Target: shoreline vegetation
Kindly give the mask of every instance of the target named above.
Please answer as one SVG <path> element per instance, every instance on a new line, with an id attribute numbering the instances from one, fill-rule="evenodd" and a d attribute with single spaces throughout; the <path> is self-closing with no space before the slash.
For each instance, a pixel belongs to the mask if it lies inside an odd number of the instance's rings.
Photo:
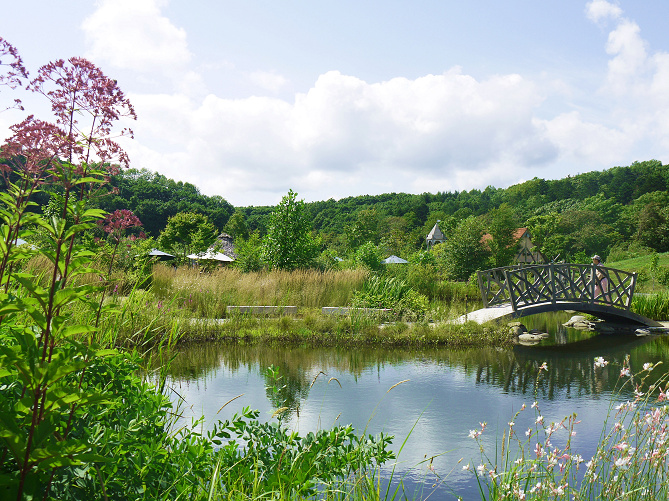
<path id="1" fill-rule="evenodd" d="M 106 303 L 112 307 L 110 314 L 101 320 L 101 342 L 115 346 L 148 346 L 165 341 L 171 344 L 211 341 L 242 343 L 269 343 L 339 345 L 343 346 L 372 345 L 406 347 L 437 346 L 462 347 L 481 345 L 510 346 L 514 342 L 507 323 L 491 323 L 480 325 L 474 322 L 459 325 L 450 322 L 461 315 L 481 307 L 478 290 L 472 283 L 456 282 L 436 283 L 439 292 L 416 312 L 404 306 L 401 297 L 385 297 L 383 292 L 377 294 L 377 304 L 363 303 L 361 308 L 355 309 L 357 291 L 364 289 L 370 275 L 365 270 L 317 271 L 311 270 L 248 272 L 224 268 L 207 272 L 192 268 L 174 268 L 158 263 L 153 269 L 150 288 L 146 289 L 133 288 L 122 282 L 110 282 Z M 669 319 L 669 294 L 656 293 L 634 297 L 633 311 L 657 320 Z M 268 316 L 230 312 L 228 306 L 277 306 L 278 313 Z M 351 308 L 347 314 L 325 314 L 320 310 L 326 306 Z M 296 307 L 296 314 L 281 314 L 281 307 Z M 371 306 L 390 309 L 381 313 L 362 309 Z M 397 284 L 392 276 L 385 283 Z M 118 294 L 119 290 L 130 290 L 126 295 Z M 78 320 L 86 323 L 85 315 Z"/>

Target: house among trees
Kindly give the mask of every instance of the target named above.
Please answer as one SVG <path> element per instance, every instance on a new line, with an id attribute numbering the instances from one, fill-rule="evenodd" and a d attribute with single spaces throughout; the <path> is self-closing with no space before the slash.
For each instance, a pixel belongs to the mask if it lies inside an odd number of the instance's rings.
<path id="1" fill-rule="evenodd" d="M 514 263 L 545 263 L 546 260 L 542 253 L 537 250 L 533 251 L 531 250 L 535 247 L 531 240 L 530 234 L 527 228 L 518 228 L 514 234 L 514 241 L 518 242 L 518 250 L 514 259 Z"/>
<path id="2" fill-rule="evenodd" d="M 512 262 L 515 264 L 522 264 L 545 263 L 546 259 L 542 253 L 536 250 L 531 250 L 535 247 L 531 240 L 531 237 L 528 229 L 523 227 L 515 230 L 513 234 L 512 241 L 517 243 L 517 249 Z M 491 234 L 487 233 L 483 235 L 481 240 L 483 244 L 489 247 L 493 237 Z"/>
<path id="3" fill-rule="evenodd" d="M 434 226 L 426 238 L 427 250 L 430 250 L 435 245 L 440 243 L 444 243 L 446 240 L 445 236 L 441 230 L 438 225 L 439 220 Z"/>

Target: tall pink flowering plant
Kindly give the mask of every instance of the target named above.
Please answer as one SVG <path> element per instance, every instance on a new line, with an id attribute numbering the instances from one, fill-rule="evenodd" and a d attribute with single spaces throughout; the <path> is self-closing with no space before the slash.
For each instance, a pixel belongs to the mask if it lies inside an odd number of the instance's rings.
<path id="1" fill-rule="evenodd" d="M 43 95 L 50 101 L 55 124 L 30 116 L 11 128 L 11 135 L 0 148 L 0 171 L 5 185 L 0 197 L 0 326 L 2 333 L 0 348 L 0 378 L 6 386 L 0 394 L 0 487 L 3 499 L 47 499 L 55 472 L 60 468 L 81 465 L 92 465 L 105 459 L 96 455 L 92 440 L 76 431 L 78 423 L 92 405 L 113 400 L 113 395 L 98 393 L 83 383 L 87 367 L 113 351 L 97 349 L 92 342 L 84 343 L 77 340 L 83 335 L 93 335 L 96 326 L 73 324 L 68 310 L 75 303 L 90 304 L 101 287 L 96 284 L 77 284 L 74 277 L 95 272 L 91 265 L 93 253 L 77 242 L 81 234 L 96 227 L 104 212 L 89 207 L 88 200 L 106 186 L 109 175 L 128 162 L 127 156 L 116 140 L 119 135 L 132 134 L 129 130 L 114 131 L 116 124 L 121 117 L 135 118 L 135 111 L 116 84 L 89 61 L 78 57 L 50 63 L 40 68 L 36 77 L 27 86 L 27 90 Z M 28 75 L 15 48 L 0 37 L 0 84 L 9 89 L 21 87 Z M 61 198 L 62 213 L 44 217 L 31 210 L 32 198 L 47 182 Z M 21 260 L 39 253 L 50 262 L 47 281 L 18 270 Z M 136 223 L 131 216 L 110 216 L 108 224 L 112 232 Z M 45 244 L 38 248 L 19 244 L 19 238 L 29 238 L 33 231 L 39 231 Z"/>

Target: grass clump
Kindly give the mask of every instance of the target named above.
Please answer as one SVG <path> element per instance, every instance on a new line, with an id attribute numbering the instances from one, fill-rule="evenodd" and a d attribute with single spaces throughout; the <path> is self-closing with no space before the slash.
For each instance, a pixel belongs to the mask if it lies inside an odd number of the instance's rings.
<path id="1" fill-rule="evenodd" d="M 633 298 L 631 308 L 634 312 L 651 319 L 660 321 L 669 320 L 669 292 L 660 292 L 646 295 L 635 295 Z"/>

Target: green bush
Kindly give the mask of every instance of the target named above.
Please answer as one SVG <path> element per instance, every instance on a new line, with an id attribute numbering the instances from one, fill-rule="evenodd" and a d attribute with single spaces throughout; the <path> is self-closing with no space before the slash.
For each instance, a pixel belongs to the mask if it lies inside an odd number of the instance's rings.
<path id="1" fill-rule="evenodd" d="M 428 301 L 426 297 L 413 289 L 408 285 L 406 281 L 393 277 L 381 277 L 374 275 L 367 280 L 361 289 L 357 290 L 354 294 L 352 302 L 355 307 L 382 308 L 387 308 L 392 310 L 397 315 L 403 318 L 421 318 L 426 314 L 428 307 Z"/>

